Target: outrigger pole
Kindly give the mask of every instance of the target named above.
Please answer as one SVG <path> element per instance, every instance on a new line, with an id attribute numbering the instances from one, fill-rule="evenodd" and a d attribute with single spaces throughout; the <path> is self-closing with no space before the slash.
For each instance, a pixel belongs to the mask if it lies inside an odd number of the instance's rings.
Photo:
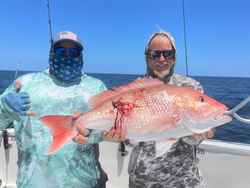
<path id="1" fill-rule="evenodd" d="M 186 39 L 186 35 L 185 20 L 185 15 L 184 4 L 184 0 L 182 0 L 183 8 L 183 18 L 184 32 L 184 36 L 185 48 L 185 52 L 186 66 L 186 73 L 188 77 L 188 69 L 187 54 Z"/>

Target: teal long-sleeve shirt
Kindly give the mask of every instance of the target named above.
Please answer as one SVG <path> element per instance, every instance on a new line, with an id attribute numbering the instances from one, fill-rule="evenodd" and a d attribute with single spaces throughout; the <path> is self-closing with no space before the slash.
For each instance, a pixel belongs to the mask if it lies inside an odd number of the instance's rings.
<path id="1" fill-rule="evenodd" d="M 5 129 L 9 123 L 14 122 L 15 135 L 18 148 L 18 163 L 17 186 L 23 188 L 54 188 L 58 187 L 67 188 L 72 187 L 91 188 L 96 186 L 98 178 L 100 181 L 100 172 L 98 168 L 98 154 L 95 150 L 96 143 L 103 141 L 101 134 L 91 134 L 88 144 L 80 145 L 71 141 L 54 153 L 49 155 L 44 154 L 52 141 L 52 137 L 49 129 L 37 119 L 42 116 L 51 115 L 71 115 L 78 110 L 83 113 L 90 110 L 87 103 L 92 96 L 106 90 L 104 83 L 98 79 L 88 76 L 84 74 L 80 77 L 69 82 L 62 82 L 50 74 L 48 69 L 42 72 L 26 74 L 18 79 L 22 85 L 20 92 L 27 92 L 31 100 L 31 107 L 28 111 L 35 111 L 37 116 L 16 116 L 13 112 L 7 105 L 4 99 L 5 95 L 13 90 L 15 83 L 9 86 L 0 97 L 0 130 Z"/>

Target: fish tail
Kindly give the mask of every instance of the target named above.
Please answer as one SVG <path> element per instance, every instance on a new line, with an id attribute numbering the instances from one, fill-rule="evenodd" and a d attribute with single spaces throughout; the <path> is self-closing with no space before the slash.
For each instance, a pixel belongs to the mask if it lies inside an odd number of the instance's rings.
<path id="1" fill-rule="evenodd" d="M 42 122 L 44 124 L 49 128 L 53 138 L 53 140 L 51 144 L 45 154 L 49 154 L 53 153 L 59 149 L 63 146 L 74 137 L 78 134 L 78 133 L 77 129 L 75 125 L 75 120 L 70 116 L 57 115 L 53 116 L 44 116 L 37 119 Z"/>

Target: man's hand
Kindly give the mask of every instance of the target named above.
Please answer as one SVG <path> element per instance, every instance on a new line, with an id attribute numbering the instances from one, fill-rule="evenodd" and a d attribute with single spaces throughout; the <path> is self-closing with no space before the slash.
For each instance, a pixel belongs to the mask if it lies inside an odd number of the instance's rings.
<path id="1" fill-rule="evenodd" d="M 78 143 L 80 145 L 87 144 L 88 140 L 88 137 L 91 135 L 87 135 L 88 131 L 85 129 L 79 124 L 78 123 L 77 127 L 79 134 L 72 139 L 72 141 L 74 141 Z"/>
<path id="2" fill-rule="evenodd" d="M 24 92 L 19 93 L 20 90 L 22 86 L 20 82 L 21 81 L 16 80 L 16 85 L 12 92 L 8 93 L 5 97 L 5 101 L 9 108 L 13 110 L 18 116 L 32 116 L 36 115 L 36 112 L 30 111 L 27 110 L 32 106 L 30 105 L 31 101 L 29 97 L 28 93 Z"/>
<path id="3" fill-rule="evenodd" d="M 204 138 L 202 139 L 212 138 L 213 137 L 215 132 L 215 128 L 212 128 L 211 130 L 201 134 L 195 134 L 194 133 L 193 138 L 198 139 L 200 137 Z"/>
<path id="4" fill-rule="evenodd" d="M 78 130 L 79 134 L 72 139 L 72 141 L 74 141 L 78 143 L 80 145 L 86 144 L 88 141 L 88 137 L 90 136 L 90 132 L 88 135 L 88 131 L 79 124 L 76 125 Z M 76 111 L 71 117 L 74 119 L 78 118 L 81 114 L 81 112 L 80 111 Z"/>
<path id="5" fill-rule="evenodd" d="M 118 128 L 117 130 L 111 129 L 107 134 L 107 131 L 103 131 L 101 134 L 104 139 L 106 138 L 107 141 L 111 141 L 113 139 L 115 141 L 121 140 L 119 141 L 124 141 L 126 140 L 125 135 L 126 137 L 126 131 L 122 130 Z M 71 140 L 74 141 L 78 143 L 80 145 L 86 144 L 88 142 L 88 138 L 90 135 L 90 131 L 88 131 L 85 129 L 79 124 L 78 123 L 77 128 L 79 132 L 80 133 Z M 79 117 L 81 114 L 81 112 L 80 111 L 76 111 L 71 117 L 75 119 Z"/>
<path id="6" fill-rule="evenodd" d="M 126 140 L 126 131 L 124 130 L 119 129 L 121 128 L 116 129 L 118 130 L 112 129 L 107 133 L 106 131 L 102 132 L 102 134 L 101 134 L 104 139 L 106 138 L 107 141 L 111 141 L 113 139 L 115 141 L 119 141 L 117 140 L 124 141 Z"/>

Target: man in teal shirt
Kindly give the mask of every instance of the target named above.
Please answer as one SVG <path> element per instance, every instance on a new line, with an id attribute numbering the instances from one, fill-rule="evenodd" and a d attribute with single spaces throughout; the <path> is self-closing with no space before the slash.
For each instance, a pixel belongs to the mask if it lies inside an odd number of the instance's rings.
<path id="1" fill-rule="evenodd" d="M 0 97 L 0 130 L 5 129 L 10 123 L 14 122 L 15 135 L 18 148 L 18 171 L 16 185 L 21 188 L 68 188 L 72 187 L 91 188 L 96 187 L 101 188 L 105 187 L 107 176 L 103 170 L 98 160 L 99 154 L 98 143 L 104 140 L 100 134 L 93 134 L 89 136 L 88 141 L 83 136 L 81 144 L 88 142 L 87 144 L 79 145 L 73 141 L 71 141 L 54 153 L 49 155 L 44 154 L 52 141 L 52 137 L 49 129 L 37 119 L 40 117 L 48 115 L 72 115 L 75 111 L 86 112 L 90 110 L 87 101 L 93 96 L 107 89 L 104 83 L 98 79 L 94 78 L 82 73 L 83 61 L 82 54 L 83 48 L 81 40 L 77 35 L 69 31 L 64 31 L 56 34 L 53 38 L 49 58 L 49 68 L 42 72 L 30 73 L 20 77 L 17 81 L 10 85 Z M 87 131 L 82 128 L 79 132 L 85 135 Z M 75 113 L 72 117 L 76 117 L 80 114 Z M 79 136 L 72 139 L 77 141 Z"/>

